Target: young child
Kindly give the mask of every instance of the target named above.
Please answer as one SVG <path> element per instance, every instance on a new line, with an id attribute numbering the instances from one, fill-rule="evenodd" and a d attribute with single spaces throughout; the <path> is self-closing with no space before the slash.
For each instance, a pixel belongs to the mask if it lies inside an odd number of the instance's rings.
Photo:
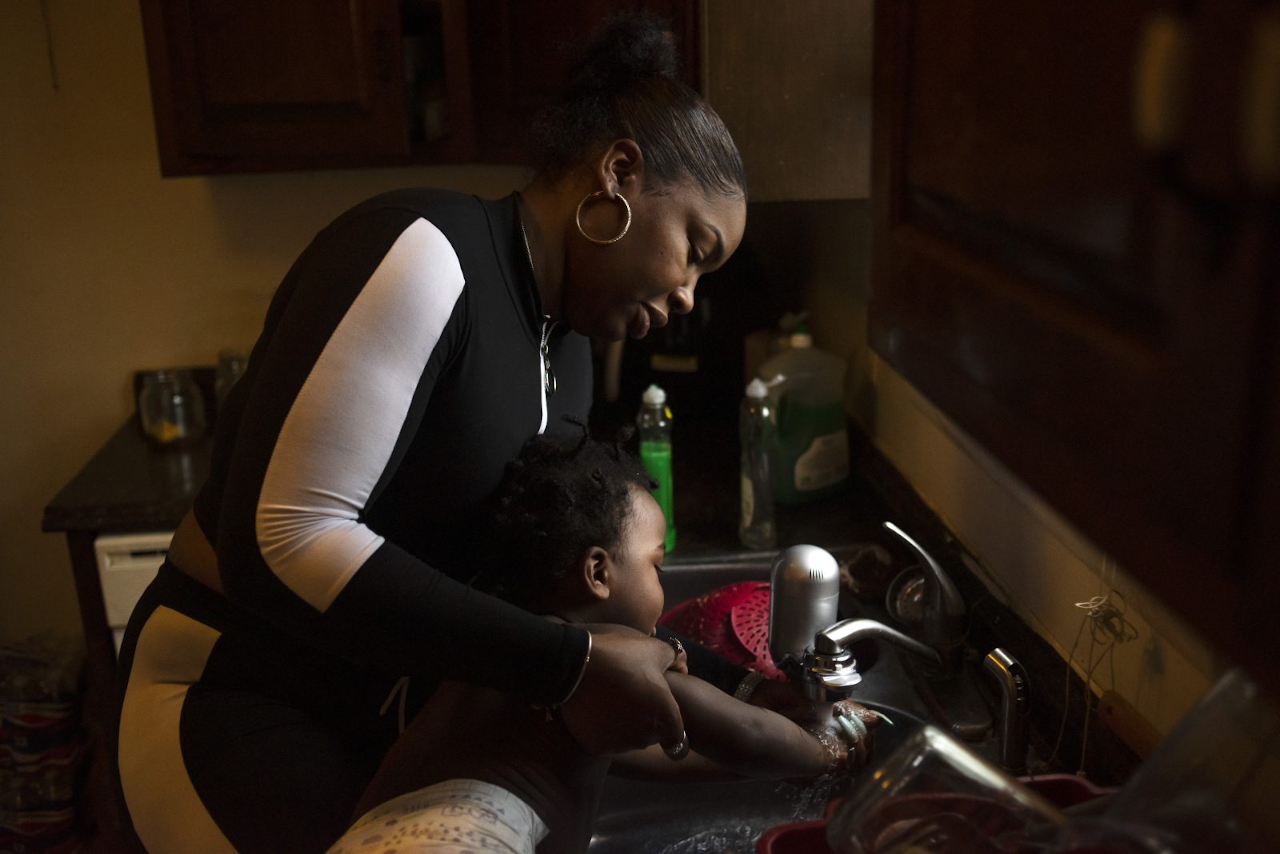
<path id="1" fill-rule="evenodd" d="M 789 778 L 818 776 L 861 761 L 867 748 L 860 737 L 849 747 L 840 738 L 850 730 L 862 733 L 876 721 L 874 714 L 851 702 L 818 706 L 822 714 L 803 728 L 779 714 L 743 703 L 685 672 L 683 650 L 676 641 L 668 681 L 685 723 L 687 757 L 670 757 L 658 746 L 616 757 L 591 756 L 579 747 L 553 711 L 534 708 L 500 691 L 455 682 L 442 685 L 388 754 L 355 813 L 362 816 L 329 854 L 494 851 L 516 854 L 582 852 L 588 845 L 603 778 L 612 762 L 637 775 L 705 777 L 735 775 Z M 664 605 L 658 576 L 664 557 L 665 522 L 643 467 L 618 447 L 587 439 L 577 440 L 539 436 L 527 441 L 518 459 L 510 464 L 495 496 L 491 524 L 483 550 L 489 557 L 475 584 L 535 613 L 586 625 L 593 632 L 653 632 Z M 860 721 L 851 727 L 840 716 Z"/>

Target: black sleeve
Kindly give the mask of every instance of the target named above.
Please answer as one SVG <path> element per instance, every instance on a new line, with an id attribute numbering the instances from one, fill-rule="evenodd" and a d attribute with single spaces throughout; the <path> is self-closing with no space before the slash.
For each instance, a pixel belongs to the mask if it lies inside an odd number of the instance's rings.
<path id="1" fill-rule="evenodd" d="M 500 687 L 539 702 L 558 702 L 572 686 L 586 654 L 586 631 L 544 620 L 464 585 L 418 559 L 365 525 L 365 512 L 376 489 L 413 439 L 433 386 L 468 336 L 468 292 L 458 252 L 441 230 L 411 210 L 387 210 L 343 220 L 323 232 L 293 266 L 269 312 L 266 327 L 253 355 L 223 482 L 217 486 L 216 550 L 227 596 L 286 631 L 318 647 L 393 673 L 429 672 L 441 677 Z"/>

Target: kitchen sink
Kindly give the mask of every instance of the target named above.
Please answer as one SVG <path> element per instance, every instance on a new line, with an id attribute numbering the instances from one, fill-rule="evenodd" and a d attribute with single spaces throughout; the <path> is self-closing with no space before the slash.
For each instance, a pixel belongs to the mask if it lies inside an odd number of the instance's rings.
<path id="1" fill-rule="evenodd" d="M 806 786 L 779 780 L 747 780 L 717 783 L 655 783 L 609 776 L 604 786 L 589 852 L 596 854 L 670 854 L 754 852 L 757 838 L 770 827 L 822 817 L 830 800 L 846 796 L 857 782 L 857 777 L 822 778 Z M 869 773 L 924 721 L 902 710 L 866 701 L 867 706 L 883 712 L 894 721 L 893 727 L 883 723 L 876 731 L 871 760 L 861 773 Z"/>
<path id="2" fill-rule="evenodd" d="M 758 836 L 769 827 L 821 817 L 830 800 L 844 796 L 856 783 L 856 777 L 824 779 L 805 787 L 778 780 L 749 780 L 719 783 L 652 783 L 610 776 L 604 785 L 590 850 L 594 854 L 683 854 L 687 852 L 754 852 Z M 854 689 L 851 698 L 890 717 L 894 725 L 882 723 L 875 732 L 871 757 L 864 773 L 869 773 L 918 727 L 932 719 L 928 709 L 912 687 L 912 681 L 897 652 L 871 640 L 856 652 L 864 678 Z M 668 608 L 727 584 L 755 580 L 768 580 L 773 553 L 746 553 L 710 560 L 669 559 L 661 577 Z M 841 603 L 840 617 L 867 616 L 852 598 Z M 828 549 L 840 560 L 843 550 Z"/>

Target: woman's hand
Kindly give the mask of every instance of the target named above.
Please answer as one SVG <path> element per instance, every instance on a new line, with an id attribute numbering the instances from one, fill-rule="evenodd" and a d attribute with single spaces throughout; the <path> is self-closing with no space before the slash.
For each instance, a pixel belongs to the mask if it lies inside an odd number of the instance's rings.
<path id="1" fill-rule="evenodd" d="M 588 753 L 605 754 L 643 748 L 658 741 L 666 750 L 675 750 L 684 740 L 684 727 L 680 710 L 663 674 L 669 669 L 688 670 L 683 653 L 665 642 L 620 626 L 584 626 L 593 633 L 592 651 L 581 682 L 571 698 L 560 707 L 562 718 L 571 735 Z"/>

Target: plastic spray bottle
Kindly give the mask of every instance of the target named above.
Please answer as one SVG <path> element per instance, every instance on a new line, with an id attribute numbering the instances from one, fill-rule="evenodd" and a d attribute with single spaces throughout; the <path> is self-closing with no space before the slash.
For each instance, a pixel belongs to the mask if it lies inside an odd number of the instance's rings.
<path id="1" fill-rule="evenodd" d="M 776 546 L 776 533 L 772 481 L 774 436 L 773 407 L 768 397 L 768 386 L 757 377 L 747 386 L 745 396 L 740 406 L 739 429 L 741 452 L 741 478 L 739 538 L 743 545 L 753 550 L 773 550 Z"/>
<path id="2" fill-rule="evenodd" d="M 666 392 L 657 385 L 650 385 L 642 395 L 642 406 L 637 416 L 641 460 L 649 474 L 658 482 L 658 487 L 651 492 L 662 510 L 666 523 L 665 549 L 670 553 L 676 546 L 676 527 L 674 519 L 674 501 L 672 471 L 671 410 L 666 404 Z"/>

